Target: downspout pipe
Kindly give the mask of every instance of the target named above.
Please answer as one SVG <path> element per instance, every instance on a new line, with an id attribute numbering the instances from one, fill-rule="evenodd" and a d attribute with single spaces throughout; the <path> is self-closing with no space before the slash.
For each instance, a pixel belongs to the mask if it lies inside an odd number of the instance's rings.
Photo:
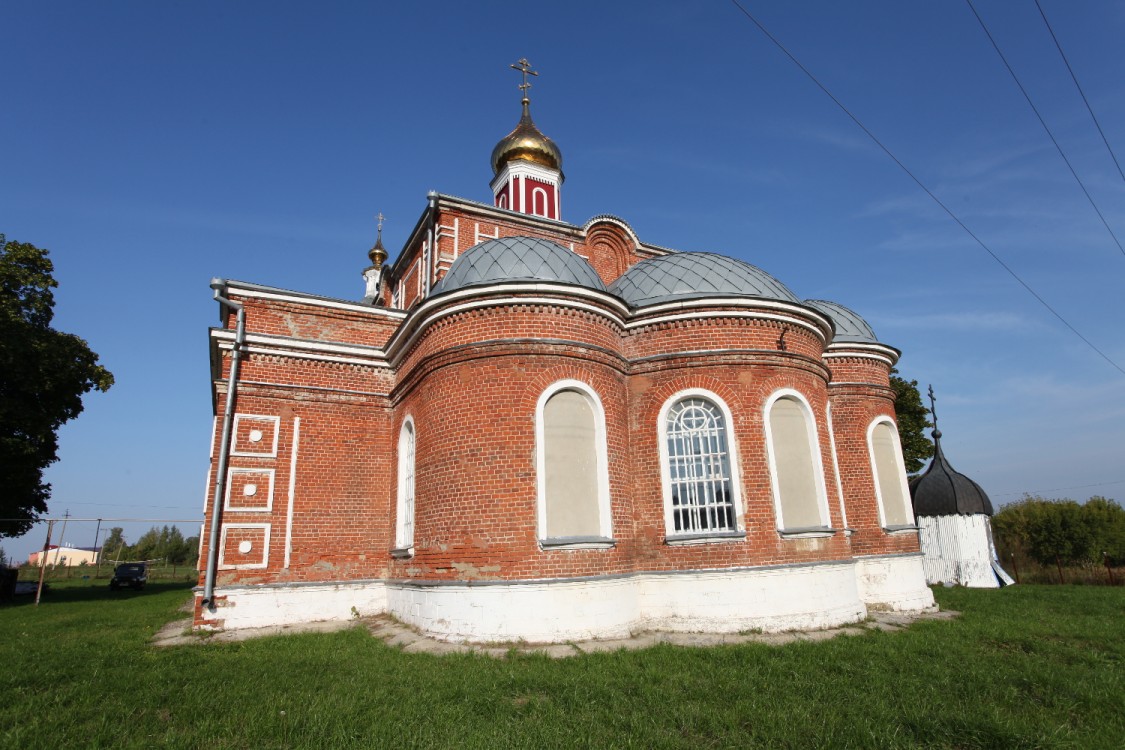
<path id="1" fill-rule="evenodd" d="M 211 612 L 215 612 L 214 593 L 215 577 L 217 568 L 223 504 L 226 489 L 231 437 L 237 390 L 238 375 L 245 341 L 245 311 L 242 304 L 232 301 L 219 293 L 226 288 L 226 280 L 215 278 L 210 285 L 214 292 L 214 298 L 222 306 L 236 312 L 237 318 L 235 340 L 232 349 L 232 360 L 228 380 L 217 472 L 212 508 L 205 581 L 202 602 Z"/>
<path id="2" fill-rule="evenodd" d="M 436 217 L 436 209 L 438 193 L 432 190 L 427 193 L 428 205 L 428 216 L 429 262 L 425 264 L 426 270 L 425 296 L 429 296 L 433 282 L 433 278 L 437 263 L 437 241 L 435 229 Z"/>

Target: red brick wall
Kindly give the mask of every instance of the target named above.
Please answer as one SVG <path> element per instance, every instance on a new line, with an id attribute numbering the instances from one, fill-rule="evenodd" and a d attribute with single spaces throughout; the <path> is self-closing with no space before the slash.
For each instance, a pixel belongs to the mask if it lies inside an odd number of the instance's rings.
<path id="1" fill-rule="evenodd" d="M 377 578 L 500 579 L 576 576 L 650 570 L 713 568 L 843 559 L 858 555 L 917 550 L 916 536 L 888 536 L 879 527 L 865 428 L 880 414 L 894 415 L 887 364 L 868 356 L 822 359 L 822 340 L 801 325 L 722 315 L 700 321 L 672 321 L 625 329 L 612 316 L 548 303 L 506 303 L 442 316 L 442 306 L 426 312 L 435 322 L 423 327 L 408 351 L 394 351 L 394 368 L 250 354 L 243 364 L 237 413 L 279 417 L 276 457 L 248 444 L 248 429 L 263 422 L 240 423 L 235 449 L 261 455 L 231 457 L 231 467 L 274 470 L 275 490 L 270 511 L 227 512 L 223 523 L 259 523 L 271 526 L 268 567 L 220 572 L 220 584 Z M 607 550 L 540 550 L 538 545 L 535 425 L 536 402 L 551 383 L 570 378 L 587 383 L 598 393 L 605 410 L 612 523 L 617 546 Z M 658 422 L 659 411 L 672 395 L 691 387 L 713 392 L 729 406 L 746 540 L 683 546 L 666 545 Z M 813 410 L 831 526 L 843 527 L 826 415 L 830 400 L 849 524 L 857 533 L 814 539 L 783 539 L 778 536 L 763 423 L 766 400 L 783 387 L 801 393 Z M 250 330 L 295 334 L 289 324 L 297 319 L 302 338 L 363 342 L 386 337 L 385 322 L 297 304 L 259 301 L 247 305 Z M 409 414 L 416 425 L 415 556 L 393 561 L 399 428 Z M 290 486 L 293 493 L 291 566 L 283 570 Z M 301 419 L 295 476 L 291 476 L 295 419 Z M 246 530 L 228 537 L 235 548 L 238 534 L 260 547 L 261 532 Z M 228 562 L 254 563 L 257 548 L 240 557 L 228 548 Z M 218 414 L 223 410 L 223 385 L 219 381 Z"/>

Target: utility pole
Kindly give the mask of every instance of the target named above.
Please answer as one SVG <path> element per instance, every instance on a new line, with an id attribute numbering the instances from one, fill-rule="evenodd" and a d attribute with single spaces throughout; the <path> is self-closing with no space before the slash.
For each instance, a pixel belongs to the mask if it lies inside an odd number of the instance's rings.
<path id="1" fill-rule="evenodd" d="M 97 525 L 95 535 L 94 554 L 96 560 L 100 567 L 100 551 L 98 547 L 98 539 L 100 532 L 100 528 L 102 520 L 100 517 L 97 521 Z"/>
<path id="2" fill-rule="evenodd" d="M 37 592 L 36 593 L 35 606 L 38 607 L 43 589 L 47 558 L 53 527 L 55 521 L 51 520 L 48 523 L 47 535 L 40 561 L 40 573 Z"/>
<path id="3" fill-rule="evenodd" d="M 60 542 L 56 549 L 56 553 L 54 565 L 58 565 L 60 552 L 65 539 L 65 535 L 67 520 L 69 517 L 69 509 L 67 509 L 64 514 L 64 518 L 62 530 L 60 536 Z"/>

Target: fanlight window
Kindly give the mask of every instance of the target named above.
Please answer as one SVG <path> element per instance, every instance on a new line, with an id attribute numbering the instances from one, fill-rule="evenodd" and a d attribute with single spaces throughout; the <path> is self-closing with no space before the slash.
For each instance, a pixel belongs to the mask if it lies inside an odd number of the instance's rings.
<path id="1" fill-rule="evenodd" d="M 691 397 L 680 400 L 672 406 L 666 417 L 666 428 L 672 533 L 691 533 L 736 530 L 727 429 L 723 415 L 717 405 L 703 398 Z"/>
<path id="2" fill-rule="evenodd" d="M 884 526 L 889 527 L 912 525 L 913 521 L 907 498 L 907 485 L 898 432 L 889 420 L 881 420 L 874 424 L 869 434 L 869 445 L 875 477 L 878 498 L 880 502 Z"/>
<path id="3" fill-rule="evenodd" d="M 409 419 L 403 424 L 400 434 L 398 450 L 398 497 L 395 547 L 399 549 L 407 549 L 413 546 L 414 533 L 415 447 L 415 433 L 413 421 Z"/>

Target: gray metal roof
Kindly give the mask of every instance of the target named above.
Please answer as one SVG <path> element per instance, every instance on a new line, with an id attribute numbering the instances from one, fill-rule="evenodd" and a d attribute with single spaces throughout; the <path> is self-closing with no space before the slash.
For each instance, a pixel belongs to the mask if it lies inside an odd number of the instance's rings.
<path id="1" fill-rule="evenodd" d="M 873 330 L 867 322 L 852 310 L 835 302 L 824 300 L 806 300 L 805 304 L 815 308 L 827 315 L 835 323 L 836 329 L 835 342 L 847 342 L 878 343 L 877 339 Z"/>
<path id="2" fill-rule="evenodd" d="M 941 432 L 935 428 L 933 433 L 935 448 L 934 456 L 925 473 L 913 479 L 909 485 L 915 516 L 974 515 L 978 514 L 993 515 L 993 507 L 986 493 L 975 481 L 953 469 L 945 457 L 941 447 Z"/>
<path id="3" fill-rule="evenodd" d="M 464 252 L 452 265 L 446 275 L 433 290 L 435 294 L 468 287 L 510 281 L 543 281 L 579 285 L 606 292 L 606 287 L 592 266 L 577 254 L 553 242 L 535 238 L 518 236 L 485 241 Z"/>
<path id="4" fill-rule="evenodd" d="M 682 252 L 645 260 L 635 265 L 610 285 L 609 291 L 620 297 L 631 306 L 636 307 L 674 300 L 716 296 L 746 296 L 794 302 L 799 302 L 798 298 L 784 285 L 762 270 L 748 263 L 721 255 L 699 252 Z"/>

